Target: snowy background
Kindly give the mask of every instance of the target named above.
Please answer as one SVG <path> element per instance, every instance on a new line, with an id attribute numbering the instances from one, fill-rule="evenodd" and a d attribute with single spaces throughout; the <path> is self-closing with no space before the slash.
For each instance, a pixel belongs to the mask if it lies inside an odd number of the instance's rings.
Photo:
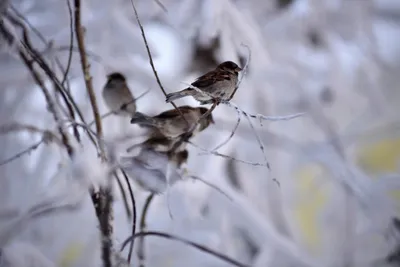
<path id="1" fill-rule="evenodd" d="M 190 154 L 188 168 L 190 174 L 200 177 L 224 191 L 229 197 L 200 181 L 186 179 L 175 184 L 165 194 L 154 196 L 147 217 L 147 229 L 167 232 L 203 245 L 240 262 L 245 266 L 266 267 L 312 266 L 317 267 L 390 266 L 385 258 L 397 246 L 392 221 L 400 212 L 400 119 L 398 115 L 400 110 L 400 1 L 393 0 L 161 0 L 167 12 L 154 0 L 135 0 L 136 6 L 150 45 L 156 69 L 167 92 L 177 91 L 224 60 L 234 61 L 243 67 L 249 58 L 245 44 L 250 48 L 251 56 L 248 71 L 232 101 L 247 113 L 271 116 L 283 116 L 304 112 L 304 116 L 284 121 L 252 121 L 265 148 L 265 156 L 253 131 L 243 116 L 235 136 L 219 152 L 239 160 L 232 160 L 204 153 L 201 149 L 189 145 Z M 42 143 L 30 153 L 0 167 L 0 266 L 101 266 L 100 242 L 95 213 L 85 184 L 78 184 L 79 176 L 88 176 L 95 180 L 105 174 L 89 139 L 83 138 L 83 151 L 72 163 L 55 144 Z M 86 29 L 85 40 L 92 77 L 101 114 L 109 112 L 100 95 L 108 73 L 118 71 L 126 75 L 132 92 L 136 97 L 150 88 L 149 93 L 138 101 L 138 110 L 154 115 L 169 108 L 153 74 L 130 0 L 82 0 L 82 24 Z M 42 93 L 19 58 L 14 45 L 10 47 L 0 38 L 0 125 L 15 122 L 34 125 L 41 129 L 55 130 L 55 124 Z M 32 42 L 62 79 L 63 73 L 54 61 L 56 57 L 65 68 L 68 60 L 70 37 L 70 17 L 66 0 L 10 0 L 6 12 L 22 15 L 41 33 L 45 42 L 28 26 Z M 145 266 L 208 266 L 213 267 L 234 266 L 215 257 L 178 242 L 157 237 L 145 237 Z M 221 104 L 213 113 L 217 122 L 192 140 L 200 147 L 210 150 L 228 138 L 237 120 L 237 112 L 232 108 Z M 88 121 L 93 120 L 78 53 L 74 47 L 68 79 L 73 95 Z M 38 142 L 43 136 L 23 131 L 0 135 L 0 163 Z M 114 246 L 117 251 L 131 232 L 132 222 L 128 221 L 120 193 L 115 186 L 114 221 Z M 126 119 L 110 116 L 103 120 L 105 138 L 112 139 L 137 131 Z M 55 207 L 79 203 L 74 209 L 30 217 L 32 207 L 43 202 Z M 149 193 L 133 182 L 138 226 L 143 206 Z M 136 240 L 131 266 L 139 266 Z M 175 103 L 197 105 L 193 99 L 185 98 Z M 19 37 L 20 31 L 4 19 L 7 26 Z M 250 163 L 264 164 L 264 155 L 272 169 Z M 127 258 L 127 248 L 120 255 Z"/>

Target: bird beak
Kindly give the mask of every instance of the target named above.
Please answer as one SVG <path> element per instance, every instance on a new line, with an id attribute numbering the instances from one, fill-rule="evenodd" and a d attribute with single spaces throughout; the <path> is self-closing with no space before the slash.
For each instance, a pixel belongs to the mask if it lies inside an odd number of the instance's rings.
<path id="1" fill-rule="evenodd" d="M 238 67 L 234 70 L 238 72 L 242 71 L 242 68 Z"/>
<path id="2" fill-rule="evenodd" d="M 215 122 L 211 116 L 211 120 L 210 120 L 212 124 L 215 124 Z"/>

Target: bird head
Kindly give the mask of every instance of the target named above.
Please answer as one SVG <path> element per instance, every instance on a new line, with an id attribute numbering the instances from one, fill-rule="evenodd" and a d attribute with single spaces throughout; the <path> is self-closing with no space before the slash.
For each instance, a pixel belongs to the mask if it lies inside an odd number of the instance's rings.
<path id="1" fill-rule="evenodd" d="M 231 72 L 237 74 L 238 74 L 238 72 L 242 71 L 242 68 L 241 68 L 235 63 L 231 61 L 226 61 L 222 63 L 221 63 L 217 68 L 222 70 Z"/>

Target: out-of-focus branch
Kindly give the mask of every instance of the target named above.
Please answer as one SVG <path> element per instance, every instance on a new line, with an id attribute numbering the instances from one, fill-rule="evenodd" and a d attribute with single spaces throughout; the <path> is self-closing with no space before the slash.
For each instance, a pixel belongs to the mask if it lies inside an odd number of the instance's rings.
<path id="1" fill-rule="evenodd" d="M 141 215 L 140 223 L 139 228 L 140 226 L 140 232 L 144 231 L 146 227 L 146 220 L 149 208 L 152 201 L 155 195 L 152 192 L 146 199 Z M 137 255 L 139 259 L 139 267 L 144 267 L 145 256 L 144 245 L 144 237 L 140 237 L 138 245 Z M 130 251 L 130 255 L 133 247 L 133 241 L 131 241 Z M 124 246 L 124 244 L 121 248 L 121 252 L 123 250 Z M 129 255 L 128 258 L 129 260 Z"/>
<path id="2" fill-rule="evenodd" d="M 36 150 L 39 146 L 39 145 L 43 143 L 43 139 L 39 141 L 20 152 L 11 157 L 0 162 L 0 166 L 2 166 L 15 160 L 21 157 L 26 154 L 28 154 L 34 150 Z"/>
<path id="3" fill-rule="evenodd" d="M 61 136 L 62 141 L 68 153 L 71 157 L 73 155 L 74 151 L 70 143 L 70 141 L 67 135 L 63 130 L 61 126 L 61 122 L 53 100 L 48 89 L 46 87 L 43 80 L 37 71 L 34 69 L 32 60 L 30 60 L 23 49 L 18 45 L 18 52 L 21 59 L 30 72 L 37 85 L 40 87 L 44 95 L 50 111 L 57 125 L 57 128 Z M 11 33 L 5 27 L 4 23 L 0 23 L 0 31 L 6 40 L 11 44 L 15 41 Z"/>
<path id="4" fill-rule="evenodd" d="M 40 141 L 30 146 L 22 151 L 7 159 L 0 162 L 0 166 L 7 164 L 36 149 L 43 143 L 48 143 L 53 142 L 63 147 L 63 143 L 57 135 L 48 130 L 44 130 L 40 129 L 35 126 L 31 125 L 27 125 L 16 123 L 8 123 L 10 124 L 0 125 L 0 134 L 6 134 L 14 132 L 25 131 L 33 133 L 39 133 L 43 135 Z"/>
<path id="5" fill-rule="evenodd" d="M 132 203 L 133 216 L 132 221 L 132 234 L 133 236 L 136 232 L 136 221 L 137 217 L 136 213 L 136 205 L 132 189 L 130 183 L 129 178 L 124 170 L 121 167 L 121 171 L 124 177 L 127 184 L 131 199 Z M 128 263 L 130 263 L 131 259 L 132 252 L 133 250 L 134 242 L 133 239 L 130 245 L 130 250 L 128 256 Z"/>
<path id="6" fill-rule="evenodd" d="M 63 87 L 53 71 L 48 65 L 37 50 L 33 48 L 33 46 L 30 40 L 27 29 L 24 24 L 9 14 L 7 14 L 7 18 L 12 22 L 17 25 L 22 29 L 23 36 L 23 40 L 21 43 L 25 48 L 27 53 L 32 57 L 31 61 L 38 63 L 38 64 L 46 74 L 50 80 L 54 83 L 55 88 L 59 93 L 62 97 L 64 102 L 68 108 L 71 118 L 74 119 L 74 108 L 80 118 L 85 124 L 85 120 L 82 113 L 76 103 L 74 99 L 71 95 L 68 90 Z M 75 129 L 74 134 L 79 142 L 79 134 Z M 95 145 L 95 140 L 90 136 L 89 137 Z M 42 35 L 43 40 L 47 45 L 47 42 Z"/>
<path id="7" fill-rule="evenodd" d="M 128 242 L 135 238 L 149 236 L 156 236 L 181 242 L 187 245 L 191 246 L 204 252 L 212 255 L 220 259 L 225 262 L 227 262 L 235 266 L 242 267 L 250 267 L 250 265 L 242 263 L 241 263 L 218 252 L 212 250 L 202 245 L 196 243 L 192 241 L 187 240 L 183 238 L 179 237 L 166 233 L 154 231 L 142 232 L 142 231 L 137 233 L 133 236 L 124 241 L 123 246 L 122 244 L 122 249 L 126 246 Z"/>

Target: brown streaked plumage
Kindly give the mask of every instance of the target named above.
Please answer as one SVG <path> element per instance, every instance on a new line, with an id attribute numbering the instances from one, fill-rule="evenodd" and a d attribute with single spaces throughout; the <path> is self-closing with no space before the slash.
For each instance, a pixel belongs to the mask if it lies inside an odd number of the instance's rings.
<path id="1" fill-rule="evenodd" d="M 135 116 L 131 120 L 131 124 L 138 124 L 143 127 L 147 127 L 153 129 L 157 131 L 162 135 L 170 139 L 176 138 L 188 132 L 191 128 L 209 109 L 202 107 L 192 107 L 187 105 L 178 107 L 184 117 L 183 119 L 181 115 L 176 109 L 168 110 L 157 115 L 152 117 L 139 112 L 136 112 Z M 198 123 L 196 128 L 193 132 L 193 135 L 206 129 L 210 124 L 214 122 L 212 114 L 210 114 L 205 118 L 204 118 Z"/>
<path id="2" fill-rule="evenodd" d="M 212 103 L 214 99 L 225 100 L 230 100 L 235 89 L 238 81 L 238 74 L 242 69 L 235 63 L 231 61 L 225 61 L 217 66 L 216 69 L 213 70 L 196 79 L 191 85 L 195 87 L 208 94 L 209 95 L 204 95 L 192 88 L 187 88 L 177 92 L 167 94 L 166 101 L 168 103 L 187 96 L 191 96 L 202 104 L 207 104 Z"/>

